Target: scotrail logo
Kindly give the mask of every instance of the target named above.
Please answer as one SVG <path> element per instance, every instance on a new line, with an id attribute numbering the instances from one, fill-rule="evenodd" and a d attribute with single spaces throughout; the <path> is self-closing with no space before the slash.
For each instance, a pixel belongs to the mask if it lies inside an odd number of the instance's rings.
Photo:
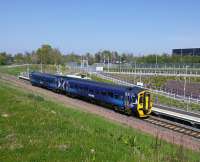
<path id="1" fill-rule="evenodd" d="M 67 88 L 68 82 L 62 79 L 61 79 L 59 80 L 58 81 L 58 88 L 64 90 Z"/>

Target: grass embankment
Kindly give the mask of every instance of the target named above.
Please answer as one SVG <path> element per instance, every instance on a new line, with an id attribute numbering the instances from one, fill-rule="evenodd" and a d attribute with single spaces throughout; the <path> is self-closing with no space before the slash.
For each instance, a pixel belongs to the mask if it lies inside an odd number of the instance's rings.
<path id="1" fill-rule="evenodd" d="M 153 94 L 153 102 L 156 103 L 155 96 L 158 96 L 158 104 L 160 104 L 168 106 L 180 108 L 185 109 L 187 109 L 187 103 L 181 102 L 183 101 L 178 101 L 171 98 L 166 97 L 161 95 Z M 0 72 L 5 73 L 16 76 L 20 74 L 20 72 L 24 72 L 27 70 L 27 66 L 15 67 L 9 68 L 6 66 L 0 66 Z M 44 70 L 49 73 L 55 73 L 56 71 L 56 67 L 53 65 L 47 65 L 45 66 L 43 65 Z M 109 83 L 113 83 L 113 82 L 109 80 L 103 79 L 95 75 L 90 75 L 88 76 L 92 78 L 91 79 L 96 81 Z M 191 110 L 200 111 L 200 106 L 197 104 L 190 104 L 192 103 L 188 104 L 188 110 Z M 39 71 L 40 69 L 40 65 L 29 65 L 30 71 Z M 62 65 L 61 69 L 63 73 L 65 73 L 69 71 L 69 70 L 65 68 Z M 160 82 L 158 78 L 157 78 L 158 80 L 154 81 L 160 84 Z M 123 75 L 122 76 L 123 78 Z"/>
<path id="2" fill-rule="evenodd" d="M 169 106 L 183 109 L 190 111 L 192 110 L 193 111 L 200 111 L 200 106 L 199 104 L 189 103 L 182 101 L 179 100 L 179 101 L 172 98 L 166 97 L 161 95 L 155 94 L 153 94 L 153 103 L 158 104 Z M 156 98 L 157 95 L 157 100 Z"/>
<path id="3" fill-rule="evenodd" d="M 41 71 L 41 65 L 37 64 L 32 64 L 34 65 L 24 66 L 10 67 L 4 66 L 0 66 L 0 72 L 5 73 L 12 75 L 18 76 L 16 75 L 18 75 L 22 72 L 27 72 L 28 66 L 29 68 L 29 70 L 30 72 L 35 71 Z M 57 71 L 57 67 L 54 65 L 43 65 L 42 68 L 43 66 L 42 70 L 43 68 L 43 72 L 55 74 Z M 69 70 L 63 66 L 61 66 L 60 69 L 62 73 L 65 73 Z"/>
<path id="4" fill-rule="evenodd" d="M 114 84 L 112 81 L 101 78 L 93 74 L 89 76 L 92 78 L 90 79 L 100 82 L 109 83 Z"/>
<path id="5" fill-rule="evenodd" d="M 0 161 L 6 162 L 7 161 L 78 161 L 145 161 L 143 162 L 152 161 L 178 161 L 176 162 L 196 161 L 200 160 L 198 153 L 188 150 L 182 148 L 165 142 L 127 127 L 107 121 L 104 118 L 69 108 L 57 103 L 45 100 L 44 98 L 30 93 L 26 93 L 13 86 L 0 82 Z"/>
<path id="6" fill-rule="evenodd" d="M 18 76 L 21 72 L 26 72 L 27 70 L 27 66 L 20 66 L 14 67 L 0 66 L 0 72 L 5 73 L 12 75 Z M 29 71 L 39 71 L 40 69 L 40 65 L 30 65 L 29 67 Z"/>

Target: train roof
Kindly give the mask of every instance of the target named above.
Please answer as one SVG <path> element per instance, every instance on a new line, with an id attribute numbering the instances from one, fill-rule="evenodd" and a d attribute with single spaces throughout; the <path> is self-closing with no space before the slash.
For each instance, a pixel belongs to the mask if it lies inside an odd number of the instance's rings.
<path id="1" fill-rule="evenodd" d="M 75 83 L 79 84 L 81 83 L 86 85 L 97 86 L 102 88 L 115 90 L 118 91 L 116 90 L 125 91 L 129 91 L 134 93 L 138 93 L 144 90 L 143 88 L 135 86 L 135 87 L 126 86 L 122 85 L 113 84 L 109 83 L 97 82 L 98 81 L 88 80 L 79 79 L 75 78 L 77 79 L 72 78 L 71 81 Z"/>
<path id="2" fill-rule="evenodd" d="M 35 74 L 39 76 L 52 77 L 56 77 L 56 75 L 47 73 L 37 72 L 31 72 L 31 74 Z"/>
<path id="3" fill-rule="evenodd" d="M 115 90 L 118 91 L 116 90 L 125 91 L 129 91 L 133 93 L 137 93 L 136 94 L 140 92 L 145 90 L 146 89 L 136 86 L 132 87 L 128 86 L 120 85 L 109 83 L 97 82 L 97 81 L 81 79 L 80 78 L 76 78 L 65 76 L 58 75 L 45 73 L 37 72 L 33 72 L 31 73 L 36 74 L 40 76 L 53 77 L 62 77 L 68 79 L 73 82 L 78 84 L 82 84 L 96 86 L 103 88 Z"/>

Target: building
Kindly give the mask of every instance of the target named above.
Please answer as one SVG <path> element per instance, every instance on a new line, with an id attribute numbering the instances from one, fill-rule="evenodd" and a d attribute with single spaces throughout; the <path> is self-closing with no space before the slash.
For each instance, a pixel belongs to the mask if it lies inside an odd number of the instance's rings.
<path id="1" fill-rule="evenodd" d="M 172 55 L 181 56 L 200 56 L 200 48 L 186 48 L 184 49 L 173 49 L 172 51 Z"/>

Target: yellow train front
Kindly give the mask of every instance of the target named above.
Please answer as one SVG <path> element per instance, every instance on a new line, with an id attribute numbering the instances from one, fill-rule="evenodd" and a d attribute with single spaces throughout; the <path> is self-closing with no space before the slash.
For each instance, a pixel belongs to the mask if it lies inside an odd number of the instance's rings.
<path id="1" fill-rule="evenodd" d="M 151 95 L 150 91 L 144 89 L 139 87 L 132 87 L 128 89 L 127 90 L 125 94 L 125 106 L 124 104 L 125 112 L 130 115 L 133 114 L 134 114 L 140 118 L 144 118 L 149 116 L 151 114 L 152 108 L 152 102 Z"/>
<path id="2" fill-rule="evenodd" d="M 137 94 L 139 95 L 137 96 L 138 98 L 137 110 L 136 110 L 138 117 L 142 118 L 147 117 L 149 116 L 152 110 L 152 100 L 151 93 L 149 91 L 145 90 L 146 91 L 143 91 Z"/>

